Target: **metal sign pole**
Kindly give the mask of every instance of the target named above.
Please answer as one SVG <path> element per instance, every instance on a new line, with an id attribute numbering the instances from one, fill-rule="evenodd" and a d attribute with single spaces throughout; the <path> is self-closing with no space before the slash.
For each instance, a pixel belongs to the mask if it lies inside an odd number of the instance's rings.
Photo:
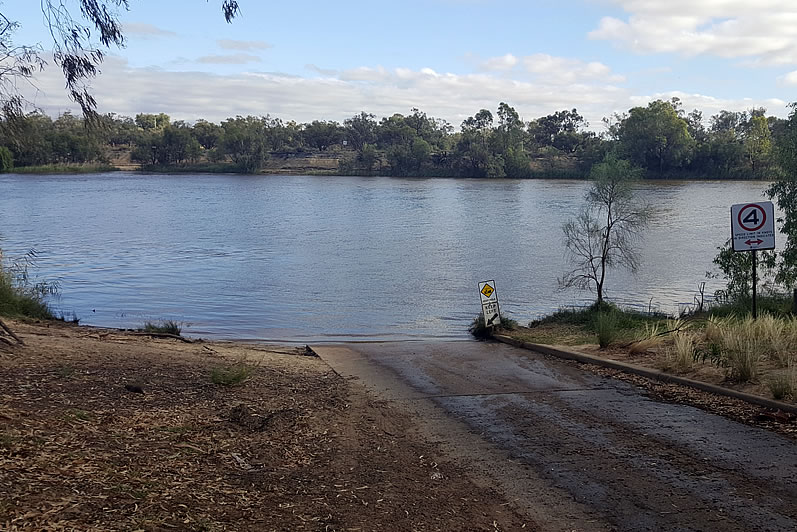
<path id="1" fill-rule="evenodd" d="M 753 320 L 757 320 L 757 251 L 753 249 L 752 256 L 752 312 Z"/>

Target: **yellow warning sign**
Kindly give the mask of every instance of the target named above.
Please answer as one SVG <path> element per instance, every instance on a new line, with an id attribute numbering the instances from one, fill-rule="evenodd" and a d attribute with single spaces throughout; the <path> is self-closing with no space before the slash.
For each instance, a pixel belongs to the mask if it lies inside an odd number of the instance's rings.
<path id="1" fill-rule="evenodd" d="M 494 290 L 489 284 L 485 284 L 481 291 L 481 292 L 485 297 L 489 298 L 493 294 Z"/>

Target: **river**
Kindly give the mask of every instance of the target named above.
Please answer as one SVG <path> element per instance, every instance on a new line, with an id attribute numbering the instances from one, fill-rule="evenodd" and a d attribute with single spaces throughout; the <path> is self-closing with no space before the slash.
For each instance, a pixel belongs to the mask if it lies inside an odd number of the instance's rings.
<path id="1" fill-rule="evenodd" d="M 169 319 L 184 323 L 184 333 L 205 337 L 297 342 L 349 340 L 462 338 L 469 323 L 480 311 L 478 281 L 495 279 L 502 311 L 523 323 L 562 307 L 586 304 L 594 295 L 582 291 L 558 291 L 557 280 L 567 268 L 561 225 L 581 207 L 588 182 L 564 180 L 413 179 L 345 177 L 196 175 L 109 174 L 62 176 L 0 175 L 0 245 L 8 260 L 34 247 L 39 255 L 33 275 L 60 283 L 61 296 L 52 303 L 59 313 L 74 314 L 85 324 L 133 328 L 148 320 Z M 766 182 L 674 181 L 640 183 L 637 193 L 657 209 L 639 244 L 642 266 L 638 274 L 610 270 L 607 282 L 607 298 L 621 304 L 673 313 L 693 302 L 717 249 L 729 237 L 730 204 L 762 200 Z M 723 285 L 719 280 L 708 280 L 707 295 Z"/>

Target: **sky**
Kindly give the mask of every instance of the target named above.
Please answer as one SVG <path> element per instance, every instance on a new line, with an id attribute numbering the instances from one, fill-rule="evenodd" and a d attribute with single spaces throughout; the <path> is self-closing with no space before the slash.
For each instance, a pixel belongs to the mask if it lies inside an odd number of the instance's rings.
<path id="1" fill-rule="evenodd" d="M 680 98 L 686 110 L 700 109 L 706 119 L 723 109 L 737 111 L 764 106 L 771 115 L 786 117 L 789 103 L 797 99 L 797 3 L 793 0 L 501 0 L 305 1 L 239 0 L 241 15 L 230 25 L 223 20 L 219 0 L 130 0 L 130 10 L 120 13 L 127 40 L 125 48 L 111 48 L 101 68 L 102 73 L 92 84 L 99 111 L 131 116 L 140 113 L 168 113 L 172 118 L 192 122 L 200 118 L 217 122 L 238 115 L 265 115 L 300 122 L 345 119 L 365 111 L 381 117 L 417 109 L 456 125 L 485 107 L 494 112 L 501 101 L 513 106 L 525 121 L 574 107 L 589 121 L 591 130 L 602 131 L 602 118 L 658 99 Z M 37 0 L 1 0 L 0 13 L 21 24 L 14 41 L 52 49 L 52 43 Z M 53 63 L 32 82 L 19 86 L 35 105 L 54 116 L 77 107 L 67 99 L 60 71 Z"/>

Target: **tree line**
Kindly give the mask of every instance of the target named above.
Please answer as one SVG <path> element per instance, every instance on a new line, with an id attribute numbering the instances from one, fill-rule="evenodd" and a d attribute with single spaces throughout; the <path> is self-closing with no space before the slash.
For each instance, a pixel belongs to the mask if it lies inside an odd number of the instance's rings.
<path id="1" fill-rule="evenodd" d="M 340 122 L 317 120 L 304 124 L 267 116 L 239 116 L 216 123 L 201 119 L 193 123 L 171 120 L 167 114 L 137 114 L 134 118 L 112 114 L 95 116 L 90 120 L 67 113 L 54 119 L 40 112 L 8 114 L 0 121 L 0 166 L 5 172 L 14 167 L 81 163 L 108 162 L 112 153 L 129 150 L 132 161 L 151 168 L 207 168 L 248 173 L 258 173 L 271 157 L 292 157 L 316 153 L 334 153 L 340 160 L 340 173 L 369 175 L 495 177 L 583 177 L 610 152 L 643 170 L 646 177 L 691 177 L 724 179 L 773 178 L 781 170 L 774 153 L 789 140 L 785 120 L 767 114 L 763 107 L 741 112 L 722 111 L 706 120 L 698 109 L 687 113 L 678 99 L 656 101 L 604 119 L 605 132 L 597 135 L 576 109 L 560 111 L 526 122 L 511 105 L 501 102 L 495 113 L 483 108 L 460 124 L 459 129 L 418 109 L 380 119 L 366 111 Z"/>

